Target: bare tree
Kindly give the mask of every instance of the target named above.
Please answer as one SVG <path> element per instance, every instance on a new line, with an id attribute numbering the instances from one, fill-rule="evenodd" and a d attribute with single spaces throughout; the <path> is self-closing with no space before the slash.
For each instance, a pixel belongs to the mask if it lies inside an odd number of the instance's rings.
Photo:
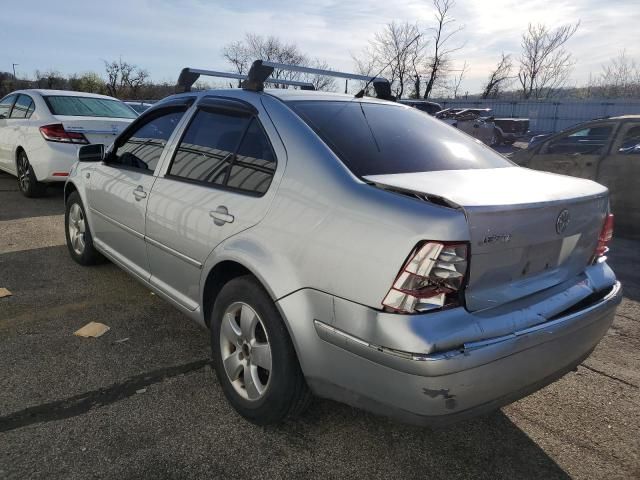
<path id="1" fill-rule="evenodd" d="M 529 24 L 527 31 L 523 34 L 521 43 L 522 51 L 519 63 L 518 79 L 520 83 L 523 98 L 538 98 L 551 95 L 553 91 L 565 85 L 573 65 L 571 54 L 566 50 L 565 45 L 576 32 L 579 27 L 579 23 L 564 25 L 554 30 L 550 30 L 546 25 L 541 24 L 535 25 Z"/>
<path id="2" fill-rule="evenodd" d="M 106 87 L 109 95 L 117 97 L 122 97 L 126 96 L 130 98 L 136 98 L 139 90 L 149 78 L 149 73 L 145 70 L 133 64 L 126 62 L 119 58 L 119 60 L 110 62 L 104 61 L 107 78 Z"/>
<path id="3" fill-rule="evenodd" d="M 458 93 L 463 80 L 466 73 L 468 69 L 468 64 L 465 60 L 462 66 L 453 77 L 449 83 L 448 90 L 454 99 L 458 97 Z"/>
<path id="4" fill-rule="evenodd" d="M 617 57 L 611 59 L 607 64 L 603 65 L 601 72 L 596 78 L 590 78 L 588 86 L 590 96 L 595 96 L 607 98 L 617 97 L 628 98 L 634 98 L 640 96 L 640 65 L 633 59 L 628 57 L 625 50 L 619 53 Z"/>
<path id="5" fill-rule="evenodd" d="M 454 0 L 433 0 L 433 5 L 435 9 L 435 26 L 430 29 L 433 32 L 432 43 L 433 52 L 427 61 L 427 77 L 425 90 L 423 98 L 427 99 L 439 82 L 441 82 L 448 72 L 450 64 L 450 55 L 463 47 L 463 45 L 451 46 L 451 39 L 465 27 L 461 26 L 454 28 L 453 25 L 456 21 L 451 14 L 451 10 L 455 4 Z"/>
<path id="6" fill-rule="evenodd" d="M 308 56 L 301 52 L 295 44 L 287 43 L 274 36 L 265 37 L 253 34 L 247 34 L 243 40 L 231 43 L 223 48 L 223 56 L 239 74 L 246 74 L 249 70 L 253 61 L 260 59 L 273 62 L 304 66 L 314 66 L 327 69 L 326 63 L 320 60 L 310 60 Z M 306 81 L 312 82 L 317 89 L 329 89 L 333 87 L 333 79 L 320 76 L 312 76 L 280 69 L 275 69 L 269 78 L 274 79 Z M 285 86 L 274 81 L 269 83 L 276 88 L 285 88 Z"/>
<path id="7" fill-rule="evenodd" d="M 61 89 L 65 88 L 66 79 L 62 75 L 59 71 L 55 70 L 49 70 L 42 72 L 37 69 L 35 73 L 36 79 L 36 83 L 39 88 L 54 89 Z"/>
<path id="8" fill-rule="evenodd" d="M 511 74 L 513 67 L 513 61 L 511 55 L 502 52 L 501 57 L 496 66 L 491 72 L 486 84 L 485 84 L 481 98 L 485 99 L 490 98 L 498 98 L 500 91 L 504 90 L 513 80 L 514 78 Z"/>

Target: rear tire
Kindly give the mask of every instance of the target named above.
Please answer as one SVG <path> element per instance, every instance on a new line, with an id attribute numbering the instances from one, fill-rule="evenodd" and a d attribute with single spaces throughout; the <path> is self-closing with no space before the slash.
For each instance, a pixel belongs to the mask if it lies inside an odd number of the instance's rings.
<path id="1" fill-rule="evenodd" d="M 65 209 L 65 232 L 67 245 L 70 255 L 74 261 L 81 265 L 85 266 L 92 265 L 104 262 L 105 258 L 95 249 L 85 210 L 78 192 L 74 191 L 69 196 L 66 202 Z"/>
<path id="2" fill-rule="evenodd" d="M 17 156 L 16 164 L 17 170 L 18 186 L 21 193 L 28 198 L 32 198 L 42 196 L 46 190 L 46 185 L 38 181 L 28 159 L 26 152 L 20 150 Z"/>
<path id="3" fill-rule="evenodd" d="M 212 309 L 210 327 L 214 369 L 227 399 L 238 413 L 254 424 L 265 425 L 278 423 L 289 417 L 294 417 L 302 413 L 310 403 L 311 395 L 299 365 L 296 353 L 286 327 L 273 301 L 256 279 L 251 276 L 242 276 L 229 281 L 221 290 Z"/>

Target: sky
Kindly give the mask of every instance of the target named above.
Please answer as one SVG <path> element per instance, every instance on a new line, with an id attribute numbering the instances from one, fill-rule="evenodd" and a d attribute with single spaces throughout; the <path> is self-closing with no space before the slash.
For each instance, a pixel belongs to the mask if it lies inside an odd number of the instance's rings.
<path id="1" fill-rule="evenodd" d="M 335 70 L 354 71 L 351 54 L 359 53 L 384 25 L 394 20 L 416 22 L 425 29 L 434 24 L 431 0 L 265 0 L 261 1 L 245 0 L 230 2 L 207 0 L 60 0 L 56 2 L 36 0 L 1 0 L 0 8 L 0 71 L 11 71 L 14 62 L 19 77 L 33 77 L 35 70 L 56 70 L 64 74 L 92 71 L 104 74 L 104 60 L 122 59 L 147 69 L 153 80 L 174 82 L 183 66 L 229 71 L 221 52 L 226 44 L 243 38 L 246 33 L 277 36 L 284 41 L 297 44 L 302 51 L 311 57 L 323 59 Z M 567 46 L 576 61 L 570 84 L 579 86 L 587 82 L 590 73 L 597 73 L 603 64 L 626 48 L 626 55 L 640 62 L 640 0 L 457 0 L 452 12 L 457 24 L 465 26 L 455 39 L 462 47 L 452 58 L 456 69 L 467 61 L 468 69 L 460 91 L 478 92 L 502 51 L 519 56 L 521 35 L 529 23 L 543 23 L 551 27 L 580 21 L 580 27 Z"/>

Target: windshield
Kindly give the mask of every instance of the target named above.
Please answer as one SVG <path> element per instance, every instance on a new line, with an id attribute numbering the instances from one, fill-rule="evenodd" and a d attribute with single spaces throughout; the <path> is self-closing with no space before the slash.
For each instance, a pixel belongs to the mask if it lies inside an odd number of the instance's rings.
<path id="1" fill-rule="evenodd" d="M 327 144 L 354 174 L 360 177 L 372 175 L 450 170 L 498 168 L 514 166 L 508 160 L 482 144 L 439 120 L 434 119 L 419 110 L 398 105 L 352 101 L 292 101 L 288 103 Z"/>
<path id="2" fill-rule="evenodd" d="M 45 100 L 52 114 L 56 115 L 73 116 L 101 117 L 122 118 L 133 119 L 137 117 L 136 112 L 119 100 L 115 100 L 89 97 L 69 96 L 44 96 Z"/>

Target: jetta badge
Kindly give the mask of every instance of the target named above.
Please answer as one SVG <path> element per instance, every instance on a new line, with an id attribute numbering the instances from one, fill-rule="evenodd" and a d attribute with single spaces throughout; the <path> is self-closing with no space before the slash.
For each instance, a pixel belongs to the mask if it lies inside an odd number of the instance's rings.
<path id="1" fill-rule="evenodd" d="M 568 226 L 570 222 L 570 215 L 569 210 L 565 209 L 560 212 L 557 218 L 556 223 L 556 231 L 558 234 L 562 234 Z"/>

